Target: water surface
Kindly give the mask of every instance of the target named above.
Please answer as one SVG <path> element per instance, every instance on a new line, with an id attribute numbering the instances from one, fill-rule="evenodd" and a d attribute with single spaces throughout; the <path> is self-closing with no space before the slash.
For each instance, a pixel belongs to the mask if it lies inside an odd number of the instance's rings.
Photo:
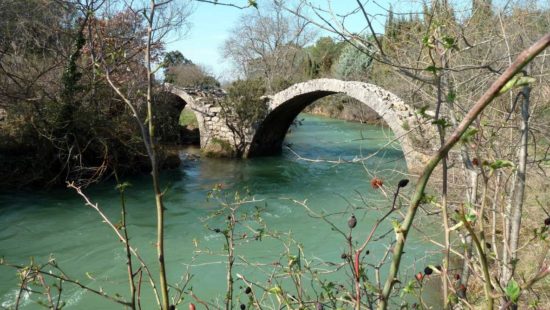
<path id="1" fill-rule="evenodd" d="M 382 191 L 373 189 L 369 183 L 373 177 L 382 178 L 389 196 L 407 169 L 399 145 L 392 144 L 379 151 L 392 137 L 392 132 L 385 128 L 304 115 L 299 115 L 303 125 L 291 129 L 284 143 L 292 149 L 285 148 L 282 155 L 248 160 L 194 159 L 182 153 L 183 164 L 179 169 L 163 173 L 163 184 L 166 189 L 166 257 L 170 283 L 178 282 L 187 271 L 193 274 L 191 284 L 194 293 L 206 300 L 223 299 L 225 280 L 224 256 L 217 255 L 223 250 L 223 237 L 210 229 L 223 228 L 223 219 L 215 218 L 209 221 L 204 221 L 219 205 L 206 197 L 209 191 L 219 184 L 228 193 L 249 190 L 259 202 L 241 208 L 246 212 L 253 212 L 256 205 L 262 209 L 261 216 L 269 228 L 279 232 L 291 233 L 304 247 L 307 259 L 315 263 L 325 261 L 340 263 L 342 254 L 346 248 L 344 239 L 321 220 L 311 218 L 303 207 L 293 201 L 307 201 L 307 205 L 317 212 L 342 213 L 331 218 L 337 226 L 347 230 L 346 221 L 353 211 L 360 219 L 353 237 L 363 241 L 380 212 L 376 208 L 388 209 L 389 203 Z M 68 188 L 46 191 L 24 191 L 0 194 L 0 255 L 12 263 L 25 264 L 32 258 L 39 263 L 53 256 L 67 274 L 94 288 L 102 288 L 113 294 L 128 295 L 124 249 L 95 211 L 83 205 L 83 200 Z M 132 184 L 127 190 L 128 228 L 132 242 L 155 272 L 155 212 L 150 180 L 146 175 L 125 180 Z M 237 249 L 237 255 L 243 255 L 252 262 L 270 263 L 280 260 L 284 247 L 281 242 L 265 239 L 261 242 L 253 240 L 253 232 L 248 231 L 246 240 Z M 108 182 L 85 190 L 87 195 L 101 206 L 107 215 L 117 222 L 120 217 L 120 198 L 113 184 Z M 62 297 L 72 309 L 117 308 L 114 304 L 65 284 Z M 17 277 L 14 269 L 0 266 L 0 305 L 5 308 L 13 305 L 17 290 Z M 407 245 L 406 273 L 412 274 L 421 267 L 415 266 L 415 259 L 421 259 L 434 248 L 417 239 Z M 244 266 L 239 260 L 235 271 L 254 280 L 264 282 L 268 277 L 251 266 Z M 382 255 L 392 234 L 385 239 L 369 246 L 373 263 Z M 29 298 L 24 298 L 25 309 L 41 308 L 34 301 L 38 296 L 34 294 Z M 151 294 L 143 293 L 144 306 L 153 303 Z M 253 230 L 261 227 L 256 222 L 247 221 Z M 359 157 L 374 155 L 365 161 L 357 161 Z M 368 211 L 352 210 L 357 207 L 368 208 Z M 297 246 L 290 246 L 296 254 Z M 386 225 L 381 232 L 390 229 Z M 243 286 L 237 280 L 236 287 Z M 149 286 L 143 284 L 144 292 Z M 273 268 L 261 267 L 268 271 Z"/>

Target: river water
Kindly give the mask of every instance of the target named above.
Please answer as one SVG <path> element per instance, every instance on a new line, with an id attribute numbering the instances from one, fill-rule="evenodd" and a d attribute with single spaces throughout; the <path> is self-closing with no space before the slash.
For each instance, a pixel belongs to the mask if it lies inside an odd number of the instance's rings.
<path id="1" fill-rule="evenodd" d="M 222 255 L 224 238 L 213 229 L 223 227 L 223 218 L 205 219 L 220 207 L 213 199 L 207 200 L 207 193 L 219 184 L 226 193 L 249 190 L 259 202 L 241 207 L 242 212 L 254 213 L 256 205 L 262 210 L 258 213 L 269 230 L 279 233 L 290 233 L 303 247 L 306 259 L 314 265 L 328 269 L 320 261 L 342 263 L 341 255 L 346 249 L 345 240 L 326 223 L 308 216 L 306 209 L 292 200 L 305 201 L 314 212 L 337 213 L 329 218 L 339 227 L 347 231 L 347 220 L 352 212 L 359 218 L 353 235 L 355 240 L 363 241 L 381 211 L 388 209 L 390 203 L 383 190 L 371 188 L 370 180 L 375 176 L 382 179 L 388 197 L 407 169 L 399 144 L 386 145 L 392 136 L 390 129 L 300 114 L 302 125 L 292 128 L 285 141 L 287 147 L 280 156 L 244 160 L 198 159 L 182 153 L 183 163 L 179 169 L 163 173 L 163 186 L 166 190 L 166 257 L 169 281 L 176 284 L 187 271 L 193 275 L 188 288 L 192 287 L 194 294 L 205 300 L 223 300 L 225 284 L 225 266 Z M 85 206 L 82 199 L 69 189 L 57 189 L 48 191 L 24 191 L 0 194 L 0 253 L 9 263 L 28 264 L 31 257 L 38 263 L 53 257 L 68 275 L 89 286 L 128 297 L 125 255 L 120 243 L 94 210 Z M 128 229 L 133 244 L 155 272 L 155 212 L 150 180 L 146 175 L 125 180 L 132 184 L 127 190 Z M 246 229 L 244 223 L 257 232 L 261 225 L 253 221 L 243 221 L 238 234 L 248 234 L 237 247 L 237 255 L 243 255 L 249 261 L 248 265 L 238 258 L 235 272 L 264 284 L 273 268 L 272 262 L 286 263 L 284 242 L 290 239 L 282 237 L 283 242 L 264 237 L 261 242 L 254 239 L 254 232 Z M 436 250 L 414 232 L 407 246 L 403 272 L 409 279 L 427 263 L 434 263 L 438 257 L 429 258 Z M 120 198 L 114 184 L 108 182 L 85 190 L 87 194 L 116 223 L 120 217 Z M 70 309 L 93 309 L 118 308 L 112 303 L 65 283 L 62 298 Z M 0 308 L 13 307 L 18 286 L 16 270 L 0 265 Z M 382 255 L 394 233 L 390 232 L 387 237 L 369 245 L 369 259 L 374 264 Z M 21 299 L 25 309 L 38 309 L 39 294 L 27 294 Z M 146 310 L 154 303 L 148 285 L 143 283 L 143 303 Z M 239 287 L 244 283 L 236 280 L 236 298 L 245 299 Z M 326 277 L 342 281 L 350 272 Z M 371 155 L 384 146 L 383 150 L 364 161 L 357 161 L 358 157 Z M 290 253 L 298 254 L 298 245 L 291 244 Z M 381 234 L 391 227 L 382 225 Z M 266 264 L 258 268 L 254 263 Z M 198 152 L 191 149 L 185 152 Z"/>

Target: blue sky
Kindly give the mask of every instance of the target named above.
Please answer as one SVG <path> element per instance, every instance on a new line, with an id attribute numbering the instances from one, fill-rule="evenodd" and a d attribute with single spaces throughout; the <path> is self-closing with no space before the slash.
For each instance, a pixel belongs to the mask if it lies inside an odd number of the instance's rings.
<path id="1" fill-rule="evenodd" d="M 241 10 L 231 7 L 201 3 L 195 3 L 195 9 L 192 15 L 190 16 L 191 28 L 188 34 L 180 38 L 171 40 L 167 45 L 167 51 L 178 50 L 186 57 L 190 59 L 195 63 L 205 66 L 209 70 L 217 77 L 223 80 L 232 80 L 235 78 L 230 75 L 231 63 L 223 58 L 221 50 L 224 41 L 228 36 L 232 28 L 234 28 L 240 16 L 255 8 L 249 8 L 245 10 Z M 386 8 L 390 6 L 387 1 L 382 0 L 377 2 L 369 1 L 366 8 L 370 14 L 378 14 L 375 29 L 378 33 L 382 31 L 386 12 L 382 7 Z M 356 0 L 332 0 L 331 3 L 334 12 L 339 13 L 348 12 L 357 7 Z M 366 26 L 363 17 L 359 14 L 357 14 L 346 22 L 347 27 L 354 32 L 358 32 Z M 322 7 L 327 8 L 329 3 L 325 0 L 313 0 L 312 2 Z M 258 0 L 259 10 L 265 9 L 265 6 L 272 0 Z M 233 0 L 233 3 L 240 4 L 246 4 L 247 0 Z M 320 31 L 318 36 L 327 35 L 327 33 Z"/>

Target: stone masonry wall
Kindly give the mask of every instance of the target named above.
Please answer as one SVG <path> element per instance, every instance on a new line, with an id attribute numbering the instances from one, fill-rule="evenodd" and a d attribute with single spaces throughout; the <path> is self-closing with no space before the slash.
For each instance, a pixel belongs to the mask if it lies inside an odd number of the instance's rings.
<path id="1" fill-rule="evenodd" d="M 318 79 L 296 84 L 274 95 L 265 98 L 268 106 L 268 113 L 263 122 L 268 119 L 281 119 L 272 117 L 274 114 L 296 113 L 316 99 L 332 94 L 341 93 L 361 101 L 379 114 L 392 130 L 401 144 L 410 171 L 415 171 L 415 167 L 423 165 L 435 149 L 434 139 L 436 132 L 434 127 L 429 120 L 421 117 L 408 105 L 395 95 L 375 85 L 361 82 L 345 81 L 330 79 Z M 251 143 L 261 143 L 261 137 L 256 136 L 259 127 L 266 124 L 261 123 L 254 127 L 246 129 L 242 138 L 231 129 L 231 124 L 223 115 L 220 102 L 226 95 L 222 89 L 200 89 L 180 88 L 167 84 L 164 89 L 177 95 L 186 102 L 186 108 L 190 109 L 195 113 L 199 124 L 201 147 L 204 153 L 211 156 L 232 157 L 236 155 L 237 144 L 245 147 L 242 157 L 248 157 Z M 281 132 L 277 126 L 286 126 L 290 124 L 268 124 Z M 269 133 L 270 128 L 263 128 L 262 134 Z M 281 139 L 285 139 L 283 133 Z"/>

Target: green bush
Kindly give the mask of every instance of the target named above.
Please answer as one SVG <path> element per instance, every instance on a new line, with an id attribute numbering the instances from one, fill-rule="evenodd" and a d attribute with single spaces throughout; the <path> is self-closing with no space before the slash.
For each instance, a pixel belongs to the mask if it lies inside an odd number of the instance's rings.
<path id="1" fill-rule="evenodd" d="M 192 129 L 194 128 L 198 128 L 198 121 L 195 115 L 192 111 L 184 109 L 181 113 L 180 116 L 179 121 L 179 125 L 185 127 Z"/>

